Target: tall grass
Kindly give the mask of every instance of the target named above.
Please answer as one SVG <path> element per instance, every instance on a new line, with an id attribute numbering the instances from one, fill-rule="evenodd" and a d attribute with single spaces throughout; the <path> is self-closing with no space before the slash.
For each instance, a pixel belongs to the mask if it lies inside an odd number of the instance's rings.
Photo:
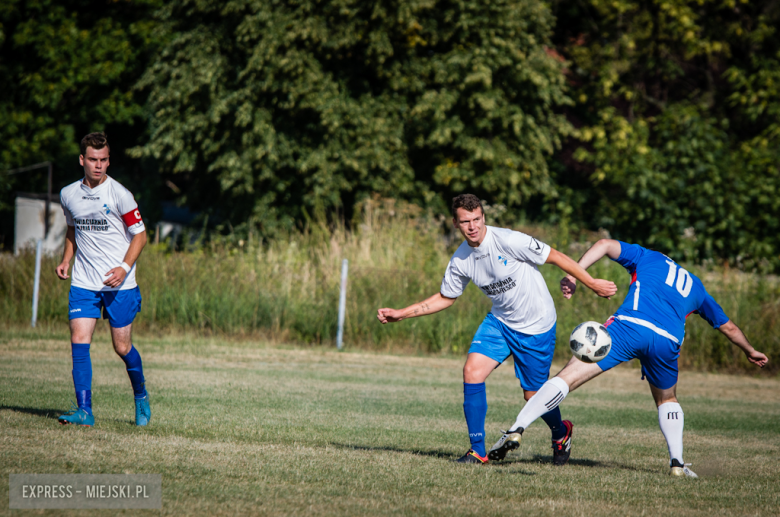
<path id="1" fill-rule="evenodd" d="M 387 200 L 367 202 L 353 231 L 317 223 L 302 232 L 279 236 L 270 242 L 228 240 L 212 243 L 187 252 L 172 252 L 164 245 L 146 247 L 139 261 L 138 274 L 144 305 L 134 328 L 146 332 L 191 330 L 221 334 L 259 334 L 267 338 L 304 343 L 326 343 L 335 341 L 341 259 L 350 260 L 345 341 L 347 346 L 421 353 L 465 353 L 474 332 L 490 308 L 490 301 L 472 284 L 451 309 L 435 315 L 382 326 L 375 318 L 379 307 L 400 308 L 438 292 L 444 269 L 460 237 L 443 231 L 448 221 Z M 771 355 L 767 373 L 780 372 L 780 301 L 778 279 L 715 268 L 690 267 L 759 350 Z M 590 269 L 592 274 L 615 281 L 621 290 L 613 300 L 603 300 L 583 288 L 573 300 L 564 300 L 556 289 L 562 273 L 551 265 L 540 268 L 554 296 L 558 315 L 558 359 L 568 358 L 568 334 L 575 325 L 586 320 L 604 321 L 618 307 L 628 287 L 628 276 L 621 266 L 604 259 Z M 689 318 L 681 362 L 684 367 L 705 370 L 756 372 L 739 350 L 697 316 Z M 0 324 L 19 325 L 30 321 L 34 255 L 27 252 L 17 257 L 0 256 Z M 67 282 L 59 281 L 54 274 L 57 257 L 44 259 L 38 318 L 42 323 L 67 323 Z M 586 234 L 571 243 L 569 235 L 550 227 L 518 227 L 576 258 L 599 236 Z"/>

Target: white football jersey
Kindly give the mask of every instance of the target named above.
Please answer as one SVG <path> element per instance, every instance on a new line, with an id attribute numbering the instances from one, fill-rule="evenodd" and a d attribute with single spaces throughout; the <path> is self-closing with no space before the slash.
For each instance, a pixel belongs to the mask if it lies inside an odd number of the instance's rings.
<path id="1" fill-rule="evenodd" d="M 74 226 L 77 249 L 73 269 L 71 274 L 73 286 L 94 291 L 111 291 L 132 289 L 136 287 L 135 272 L 135 263 L 121 285 L 113 288 L 102 284 L 108 278 L 104 274 L 122 264 L 133 236 L 146 230 L 132 193 L 110 177 L 93 189 L 84 184 L 83 179 L 73 183 L 61 190 L 61 203 L 68 226 Z"/>
<path id="2" fill-rule="evenodd" d="M 491 313 L 511 329 L 530 335 L 537 335 L 549 331 L 556 322 L 556 313 L 553 299 L 537 266 L 545 263 L 550 253 L 550 247 L 528 235 L 512 230 L 488 226 L 486 235 L 480 247 L 471 247 L 465 240 L 458 248 L 449 262 L 441 286 L 441 294 L 449 299 L 461 296 L 469 281 L 473 281 L 493 302 Z"/>

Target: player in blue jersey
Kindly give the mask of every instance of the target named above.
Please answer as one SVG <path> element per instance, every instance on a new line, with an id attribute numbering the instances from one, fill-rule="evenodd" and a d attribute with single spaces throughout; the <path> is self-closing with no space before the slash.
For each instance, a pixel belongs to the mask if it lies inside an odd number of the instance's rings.
<path id="1" fill-rule="evenodd" d="M 692 313 L 698 314 L 743 351 L 750 362 L 762 368 L 768 361 L 767 356 L 752 347 L 743 333 L 726 315 L 698 278 L 661 253 L 646 249 L 638 245 L 605 239 L 599 241 L 584 254 L 579 263 L 585 270 L 605 255 L 623 266 L 631 276 L 631 285 L 623 304 L 605 324 L 612 338 L 612 347 L 607 357 L 597 363 L 585 363 L 573 358 L 557 376 L 546 382 L 523 408 L 514 424 L 493 447 L 489 454 L 490 459 L 503 459 L 507 452 L 518 447 L 524 429 L 543 414 L 558 406 L 568 393 L 591 379 L 623 362 L 636 358 L 641 361 L 643 378 L 647 378 L 658 409 L 660 428 L 667 442 L 670 458 L 670 475 L 697 478 L 683 461 L 683 437 L 684 415 L 676 396 L 678 372 L 678 360 L 685 333 L 685 319 Z M 565 298 L 571 298 L 576 288 L 576 280 L 568 275 L 560 283 Z"/>

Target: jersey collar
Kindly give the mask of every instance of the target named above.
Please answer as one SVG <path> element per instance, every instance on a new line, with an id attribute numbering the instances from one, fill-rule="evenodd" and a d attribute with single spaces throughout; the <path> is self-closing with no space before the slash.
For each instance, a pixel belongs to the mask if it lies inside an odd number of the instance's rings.
<path id="1" fill-rule="evenodd" d="M 471 247 L 466 240 L 467 246 L 471 249 L 472 253 L 483 253 L 487 248 L 490 239 L 492 239 L 492 231 L 491 227 L 486 225 L 486 230 L 485 237 L 482 242 L 480 246 L 476 247 Z"/>
<path id="2" fill-rule="evenodd" d="M 95 188 L 91 188 L 85 183 L 83 177 L 80 181 L 80 185 L 82 190 L 86 191 L 88 194 L 93 195 L 100 193 L 107 185 L 112 179 L 110 176 L 106 175 L 106 180 Z"/>

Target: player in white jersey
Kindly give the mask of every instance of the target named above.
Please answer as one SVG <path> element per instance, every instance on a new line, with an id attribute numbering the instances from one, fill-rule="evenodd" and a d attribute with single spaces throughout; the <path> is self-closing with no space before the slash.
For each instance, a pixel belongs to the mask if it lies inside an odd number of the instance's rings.
<path id="1" fill-rule="evenodd" d="M 124 362 L 134 391 L 136 425 L 146 426 L 151 418 L 148 394 L 146 390 L 141 357 L 132 344 L 132 322 L 141 308 L 141 295 L 135 279 L 135 263 L 147 241 L 144 223 L 132 194 L 125 188 L 106 174 L 109 163 L 109 147 L 105 133 L 90 133 L 82 139 L 80 161 L 85 173 L 85 177 L 61 190 L 61 202 L 68 226 L 62 260 L 55 270 L 60 279 L 67 280 L 71 260 L 75 257 L 69 299 L 69 315 L 72 347 L 73 375 L 77 404 L 71 411 L 59 417 L 59 423 L 94 426 L 91 399 L 92 368 L 89 350 L 96 323 L 101 316 L 109 321 L 114 350 Z"/>
<path id="2" fill-rule="evenodd" d="M 472 448 L 457 461 L 464 463 L 488 464 L 484 438 L 484 427 L 487 408 L 485 381 L 491 372 L 512 354 L 514 361 L 515 371 L 528 401 L 547 380 L 555 346 L 556 313 L 551 295 L 537 266 L 546 263 L 554 264 L 586 285 L 600 296 L 611 297 L 618 290 L 613 282 L 594 279 L 572 259 L 530 236 L 511 230 L 486 226 L 480 199 L 470 194 L 463 194 L 452 199 L 453 224 L 466 239 L 456 251 L 449 263 L 439 292 L 424 301 L 399 310 L 384 308 L 378 310 L 378 318 L 382 324 L 434 313 L 450 307 L 463 292 L 469 281 L 473 282 L 493 301 L 493 306 L 473 338 L 463 372 L 464 386 L 464 410 Z M 564 465 L 570 455 L 573 424 L 562 419 L 557 408 L 542 417 L 551 429 L 553 441 L 553 460 L 556 465 Z"/>

